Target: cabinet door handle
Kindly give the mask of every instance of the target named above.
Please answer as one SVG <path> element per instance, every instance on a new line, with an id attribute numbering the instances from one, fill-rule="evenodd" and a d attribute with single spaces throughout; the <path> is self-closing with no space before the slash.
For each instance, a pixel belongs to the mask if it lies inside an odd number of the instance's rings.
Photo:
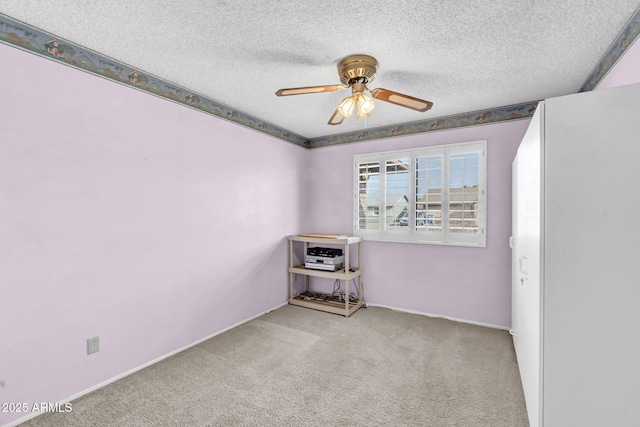
<path id="1" fill-rule="evenodd" d="M 527 257 L 523 255 L 519 257 L 519 268 L 521 273 L 527 275 L 528 273 L 528 265 L 527 261 L 528 261 Z"/>

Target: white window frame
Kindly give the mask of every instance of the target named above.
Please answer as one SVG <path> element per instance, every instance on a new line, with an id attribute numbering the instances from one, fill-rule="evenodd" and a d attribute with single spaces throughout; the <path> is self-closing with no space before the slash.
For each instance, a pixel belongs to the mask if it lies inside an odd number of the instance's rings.
<path id="1" fill-rule="evenodd" d="M 480 140 L 461 143 L 433 146 L 407 150 L 402 150 L 363 154 L 354 156 L 353 168 L 354 172 L 354 185 L 353 222 L 354 235 L 359 236 L 366 240 L 388 242 L 396 242 L 460 246 L 486 247 L 487 201 L 487 140 Z M 478 233 L 458 233 L 449 231 L 450 171 L 450 160 L 452 155 L 463 153 L 479 153 L 478 178 Z M 422 157 L 438 155 L 443 156 L 441 177 L 442 191 L 441 207 L 442 211 L 441 230 L 435 231 L 416 230 L 416 159 Z M 386 198 L 386 161 L 391 159 L 408 159 L 411 166 L 408 171 L 409 183 L 409 226 L 390 230 L 385 229 Z M 379 182 L 378 229 L 359 229 L 359 163 L 379 162 Z"/>

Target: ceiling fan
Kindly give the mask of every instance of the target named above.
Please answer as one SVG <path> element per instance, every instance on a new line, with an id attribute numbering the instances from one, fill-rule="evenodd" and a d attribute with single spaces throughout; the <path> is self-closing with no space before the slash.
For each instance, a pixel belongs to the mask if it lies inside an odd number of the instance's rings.
<path id="1" fill-rule="evenodd" d="M 328 92 L 335 92 L 351 88 L 352 95 L 343 99 L 328 122 L 329 126 L 341 124 L 346 117 L 350 117 L 355 108 L 357 119 L 361 119 L 369 116 L 374 107 L 373 98 L 422 112 L 428 111 L 434 103 L 386 89 L 378 88 L 370 90 L 366 85 L 375 79 L 377 68 L 377 60 L 369 55 L 358 54 L 347 57 L 338 64 L 338 73 L 342 84 L 281 89 L 276 92 L 276 96 L 286 96 L 304 94 Z M 367 95 L 364 91 L 369 92 L 371 96 Z"/>

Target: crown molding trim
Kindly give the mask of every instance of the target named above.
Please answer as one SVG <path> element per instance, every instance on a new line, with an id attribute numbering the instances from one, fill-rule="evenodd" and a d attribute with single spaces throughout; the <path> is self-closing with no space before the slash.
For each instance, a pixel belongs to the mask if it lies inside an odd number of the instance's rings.
<path id="1" fill-rule="evenodd" d="M 411 122 L 345 133 L 314 138 L 309 139 L 309 148 L 315 148 L 394 137 L 467 127 L 529 118 L 533 116 L 539 101 L 535 101 L 493 109 L 472 112 L 431 119 Z"/>
<path id="2" fill-rule="evenodd" d="M 0 13 L 0 42 L 40 56 L 71 67 L 156 96 L 266 134 L 304 147 L 309 143 L 307 138 L 216 101 L 205 96 L 104 55 L 4 15 Z"/>
<path id="3" fill-rule="evenodd" d="M 593 90 L 613 67 L 626 51 L 637 39 L 640 34 L 640 8 L 639 8 L 606 52 L 592 73 L 579 90 L 579 92 L 584 92 Z"/>

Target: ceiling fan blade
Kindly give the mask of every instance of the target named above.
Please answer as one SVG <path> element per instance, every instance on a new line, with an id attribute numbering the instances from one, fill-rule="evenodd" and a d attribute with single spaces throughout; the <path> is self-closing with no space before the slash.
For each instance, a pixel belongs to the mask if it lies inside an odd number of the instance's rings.
<path id="1" fill-rule="evenodd" d="M 398 105 L 418 111 L 423 112 L 427 111 L 432 108 L 433 102 L 427 101 L 403 94 L 385 89 L 377 88 L 371 91 L 373 98 Z"/>
<path id="2" fill-rule="evenodd" d="M 342 123 L 345 117 L 339 110 L 340 109 L 336 109 L 334 113 L 328 122 L 329 125 L 338 125 Z"/>
<path id="3" fill-rule="evenodd" d="M 346 89 L 346 87 L 341 85 L 328 85 L 324 86 L 316 86 L 306 87 L 279 89 L 275 94 L 278 96 L 286 96 L 302 94 L 318 93 L 327 92 L 334 92 Z"/>

